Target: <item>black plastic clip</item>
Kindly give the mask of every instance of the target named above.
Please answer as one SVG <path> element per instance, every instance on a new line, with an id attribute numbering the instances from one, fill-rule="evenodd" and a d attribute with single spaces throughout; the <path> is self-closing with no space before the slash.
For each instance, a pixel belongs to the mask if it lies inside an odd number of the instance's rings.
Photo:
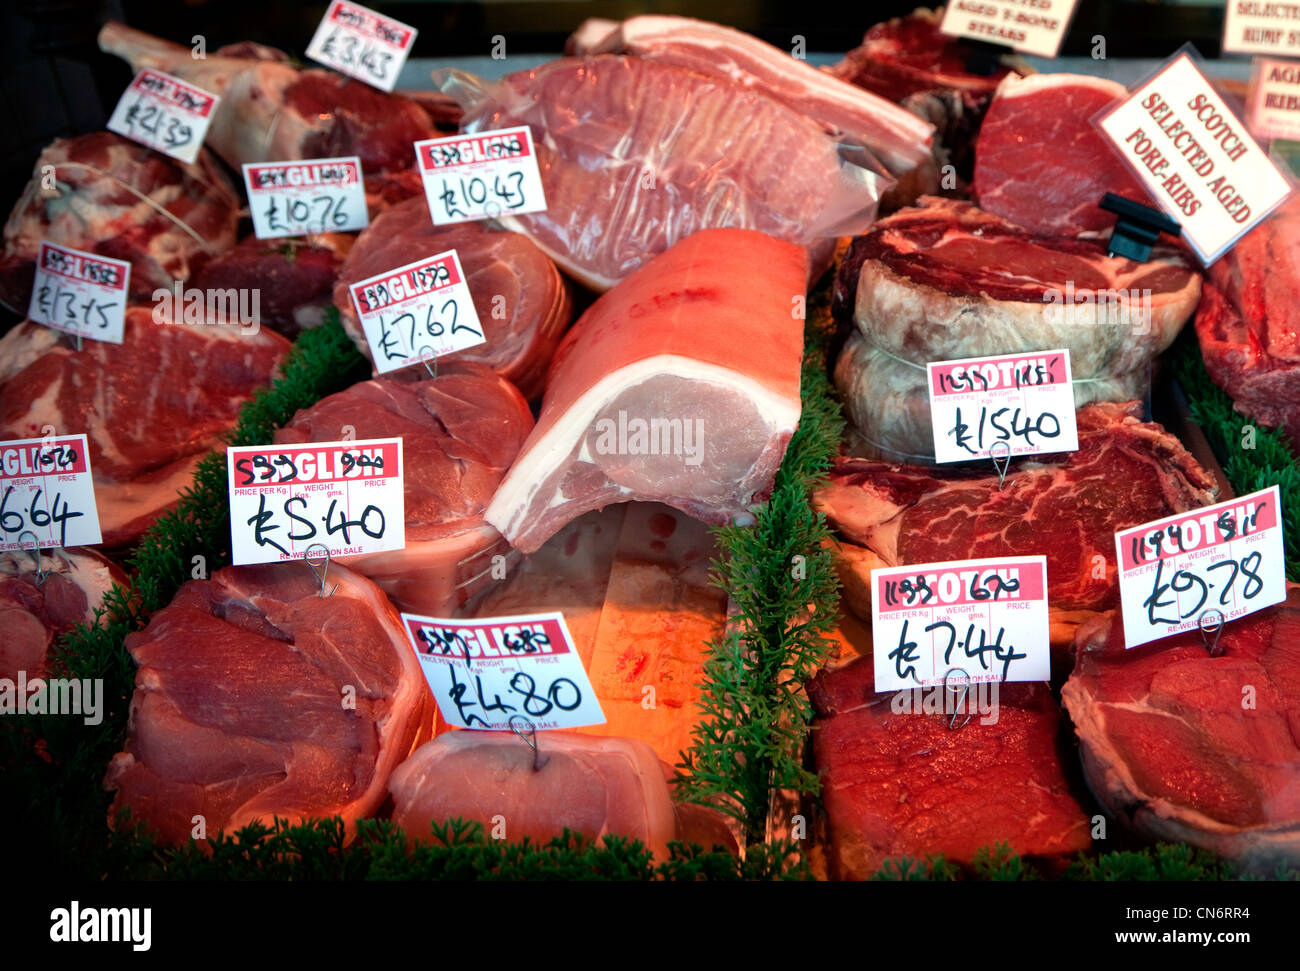
<path id="1" fill-rule="evenodd" d="M 1109 241 L 1107 251 L 1109 256 L 1120 256 L 1139 262 L 1145 262 L 1150 259 L 1152 246 L 1163 232 L 1176 237 L 1181 235 L 1181 225 L 1163 212 L 1109 192 L 1106 192 L 1099 204 L 1100 208 L 1115 213 L 1118 218 Z"/>
<path id="2" fill-rule="evenodd" d="M 984 41 L 965 39 L 964 43 L 967 50 L 965 69 L 967 73 L 984 77 L 992 76 L 1003 68 L 1001 58 L 1005 55 L 1014 53 L 1013 49 L 1007 46 Z"/>

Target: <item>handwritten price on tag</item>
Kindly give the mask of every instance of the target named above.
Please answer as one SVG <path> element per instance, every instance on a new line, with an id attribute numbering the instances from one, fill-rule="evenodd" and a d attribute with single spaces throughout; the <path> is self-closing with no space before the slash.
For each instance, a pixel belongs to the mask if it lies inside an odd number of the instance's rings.
<path id="1" fill-rule="evenodd" d="M 77 303 L 78 298 L 84 295 L 82 290 L 45 282 L 37 287 L 34 300 L 44 323 L 75 331 L 108 330 L 112 322 L 108 311 L 123 307 L 122 301 L 98 300 L 91 296 L 81 303 Z"/>
<path id="2" fill-rule="evenodd" d="M 228 464 L 234 562 L 241 564 L 275 561 L 301 556 L 309 546 L 322 541 L 335 557 L 404 548 L 404 501 L 399 438 L 345 443 L 317 443 L 299 446 L 264 446 L 229 449 Z"/>
<path id="3" fill-rule="evenodd" d="M 36 534 L 39 547 L 94 545 L 102 540 L 86 448 L 86 437 L 82 435 L 58 439 L 17 441 L 0 443 L 0 530 L 3 534 L 2 548 L 13 549 L 32 541 L 23 533 Z"/>
<path id="4" fill-rule="evenodd" d="M 341 0 L 333 0 L 306 51 L 308 57 L 385 91 L 391 91 L 418 32 L 408 25 L 383 16 L 368 8 Z"/>
<path id="5" fill-rule="evenodd" d="M 151 136 L 150 141 L 158 144 L 173 152 L 191 144 L 194 140 L 195 134 L 193 127 L 188 122 L 186 116 L 169 112 L 162 106 L 142 94 L 130 102 L 123 122 L 129 134 L 143 133 Z"/>
<path id="6" fill-rule="evenodd" d="M 525 125 L 515 128 L 427 140 L 416 143 L 415 148 L 432 220 L 438 225 L 499 216 L 545 211 L 546 205 L 530 130 Z"/>

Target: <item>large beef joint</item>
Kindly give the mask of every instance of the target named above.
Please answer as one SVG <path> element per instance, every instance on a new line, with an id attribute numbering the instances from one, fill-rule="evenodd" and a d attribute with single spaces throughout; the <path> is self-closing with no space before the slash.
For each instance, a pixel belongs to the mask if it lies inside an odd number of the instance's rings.
<path id="1" fill-rule="evenodd" d="M 431 696 L 396 612 L 376 586 L 347 569 L 331 564 L 326 577 L 333 592 L 323 597 L 314 573 L 302 562 L 227 569 L 183 586 L 169 606 L 155 614 L 145 630 L 128 636 L 126 646 L 138 665 L 126 748 L 111 761 L 105 784 L 116 792 L 111 814 L 126 808 L 166 843 L 183 843 L 195 830 L 200 815 L 208 838 L 258 820 L 270 826 L 273 817 L 340 816 L 349 824 L 377 812 L 386 795 L 389 773 L 411 750 L 427 727 Z"/>
<path id="2" fill-rule="evenodd" d="M 1089 819 L 1069 790 L 1058 751 L 1058 708 L 1045 684 L 1001 685 L 995 719 L 977 714 L 960 729 L 949 729 L 951 715 L 910 711 L 894 712 L 895 693 L 875 694 L 872 661 L 864 657 L 834 671 L 821 673 L 812 683 L 811 695 L 819 717 L 813 727 L 813 744 L 828 819 L 830 876 L 840 879 L 870 879 L 887 859 L 942 853 L 950 863 L 970 864 L 979 850 L 1006 841 L 1018 855 L 1056 860 L 1090 848 Z"/>
<path id="3" fill-rule="evenodd" d="M 1256 871 L 1271 872 L 1275 864 L 1300 865 L 1300 586 L 1291 584 L 1286 603 L 1232 622 L 1221 631 L 1213 658 L 1198 631 L 1126 650 L 1119 614 L 1105 615 L 1079 631 L 1076 667 L 1061 694 L 1078 733 L 1086 776 L 1093 792 L 1112 813 L 1149 839 L 1194 843 Z"/>

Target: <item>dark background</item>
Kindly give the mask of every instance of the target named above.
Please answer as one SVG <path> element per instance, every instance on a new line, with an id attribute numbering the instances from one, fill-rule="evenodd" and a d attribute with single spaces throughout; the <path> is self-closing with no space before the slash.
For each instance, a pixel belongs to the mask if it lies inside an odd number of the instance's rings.
<path id="1" fill-rule="evenodd" d="M 132 75 L 124 63 L 99 52 L 94 42 L 98 28 L 106 19 L 121 19 L 134 26 L 187 46 L 194 35 L 203 34 L 209 51 L 232 41 L 251 40 L 279 47 L 300 57 L 329 2 L 296 3 L 261 0 L 6 0 L 0 19 L 0 92 L 7 120 L 0 128 L 0 214 L 19 195 L 39 151 L 54 138 L 100 129 Z M 368 4 L 420 30 L 412 57 L 432 58 L 490 55 L 493 35 L 505 36 L 508 54 L 560 53 L 565 37 L 586 17 L 622 18 L 639 13 L 681 14 L 707 18 L 746 30 L 788 50 L 795 34 L 805 37 L 807 51 L 841 53 L 858 44 L 864 31 L 875 22 L 912 11 L 917 2 L 868 2 L 855 5 L 856 16 L 847 17 L 841 0 L 590 0 L 586 2 L 429 2 L 420 0 Z M 1165 57 L 1190 39 L 1205 57 L 1218 55 L 1223 6 L 1193 6 L 1126 0 L 1081 0 L 1061 55 L 1088 55 L 1094 34 L 1105 36 L 1108 57 Z"/>

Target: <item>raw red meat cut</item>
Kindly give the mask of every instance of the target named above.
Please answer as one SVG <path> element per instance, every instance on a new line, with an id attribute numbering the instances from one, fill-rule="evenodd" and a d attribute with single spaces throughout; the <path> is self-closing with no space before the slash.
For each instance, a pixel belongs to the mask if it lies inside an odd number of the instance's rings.
<path id="1" fill-rule="evenodd" d="M 321 325 L 326 308 L 333 307 L 333 290 L 342 262 L 337 250 L 314 239 L 260 239 L 250 235 L 231 250 L 210 262 L 191 279 L 192 288 L 205 291 L 232 289 L 258 293 L 259 324 L 292 339 L 302 330 Z"/>
<path id="2" fill-rule="evenodd" d="M 1069 350 L 1078 403 L 1101 398 L 1123 399 L 1144 393 L 1150 361 L 1170 344 L 1196 306 L 1201 280 L 1180 249 L 1157 244 L 1147 264 L 1107 256 L 1102 242 L 1032 234 L 966 202 L 925 197 L 917 207 L 902 210 L 876 223 L 867 234 L 855 240 L 840 268 L 835 287 L 835 311 L 840 319 L 851 316 L 863 338 L 849 346 L 837 368 L 837 383 L 849 402 L 849 412 L 862 435 L 889 454 L 924 457 L 934 455 L 928 408 L 924 407 L 926 363 L 1024 351 Z"/>
<path id="3" fill-rule="evenodd" d="M 395 805 L 394 820 L 413 840 L 432 841 L 432 825 L 455 817 L 481 822 L 487 835 L 504 821 L 504 839 L 514 842 L 526 837 L 542 844 L 561 835 L 566 828 L 595 841 L 610 834 L 638 840 L 661 860 L 667 858 L 667 843 L 676 837 L 675 811 L 657 759 L 648 745 L 632 739 L 591 737 L 563 731 L 537 732 L 539 767 L 535 770 L 532 748 L 513 732 L 466 730 L 444 733 L 421 747 L 392 773 L 390 787 Z"/>
<path id="4" fill-rule="evenodd" d="M 155 324 L 150 308 L 131 307 L 126 314 L 123 345 L 87 340 L 81 351 L 55 331 L 26 321 L 0 339 L 0 440 L 43 437 L 47 424 L 59 435 L 87 433 L 104 546 L 110 549 L 128 546 L 190 485 L 195 465 L 235 423 L 240 406 L 271 381 L 290 343 L 269 330 L 246 334 L 236 326 Z"/>
<path id="5" fill-rule="evenodd" d="M 109 132 L 98 132 L 69 139 L 58 139 L 40 153 L 32 177 L 4 226 L 4 252 L 0 259 L 0 302 L 19 314 L 27 314 L 40 242 L 45 241 L 131 262 L 129 289 L 134 300 L 145 300 L 158 287 L 170 287 L 174 279 L 186 280 L 206 261 L 235 245 L 240 203 L 230 183 L 210 155 L 202 151 L 194 164 L 184 164 Z M 47 185 L 45 172 L 52 171 L 53 182 Z"/>
<path id="6" fill-rule="evenodd" d="M 1213 380 L 1233 398 L 1235 410 L 1266 426 L 1280 428 L 1300 455 L 1300 302 L 1300 200 L 1287 203 L 1277 214 L 1249 232 L 1229 253 L 1212 265 L 1194 321 L 1206 369 Z"/>
<path id="7" fill-rule="evenodd" d="M 459 131 L 462 114 L 460 106 L 451 98 L 439 92 L 423 90 L 405 90 L 397 93 L 402 97 L 418 105 L 425 113 L 431 123 L 439 135 L 455 134 Z"/>
<path id="8" fill-rule="evenodd" d="M 1046 683 L 1013 683 L 999 686 L 995 721 L 978 714 L 958 730 L 948 728 L 952 715 L 895 710 L 895 693 L 875 694 L 872 660 L 862 657 L 832 672 L 823 672 L 811 683 L 810 694 L 818 714 L 812 734 L 829 831 L 828 862 L 832 879 L 870 879 L 887 859 L 909 857 L 918 861 L 939 852 L 951 863 L 970 864 L 979 850 L 1006 841 L 1017 854 L 1057 861 L 1090 847 L 1089 817 L 1070 792 L 1058 747 L 1059 710 Z"/>
<path id="9" fill-rule="evenodd" d="M 1013 72 L 1005 65 L 991 75 L 978 75 L 965 70 L 970 48 L 961 41 L 939 32 L 943 9 L 932 11 L 922 8 L 909 15 L 876 24 L 867 31 L 860 46 L 849 52 L 843 61 L 831 68 L 830 73 L 898 103 L 917 93 L 948 90 L 961 92 L 976 104 L 987 104 L 1002 79 Z"/>
<path id="10" fill-rule="evenodd" d="M 975 150 L 974 189 L 976 200 L 983 209 L 1037 234 L 1069 236 L 1108 235 L 1116 216 L 1097 205 L 1107 191 L 1149 206 L 1158 207 L 1104 135 L 1090 124 L 1091 117 L 1128 96 L 1125 86 L 1103 78 L 1066 74 L 1043 74 L 1026 77 L 1010 76 L 1002 82 L 983 120 Z"/>
<path id="11" fill-rule="evenodd" d="M 1269 873 L 1278 863 L 1294 867 L 1300 862 L 1300 585 L 1289 584 L 1287 602 L 1225 625 L 1217 642 L 1218 657 L 1210 657 L 1199 630 L 1125 651 L 1122 624 L 1117 613 L 1104 616 L 1078 631 L 1076 668 L 1061 693 L 1079 738 L 1085 773 L 1091 790 L 1112 814 L 1149 839 L 1185 842 L 1204 847 L 1251 870 Z"/>
<path id="12" fill-rule="evenodd" d="M 345 568 L 330 564 L 326 577 L 333 594 L 321 597 L 318 580 L 304 563 L 220 569 L 211 579 L 186 582 L 169 606 L 156 613 L 145 630 L 129 635 L 125 644 L 138 665 L 126 747 L 111 761 L 104 785 L 116 792 L 109 819 L 125 808 L 167 844 L 186 842 L 202 815 L 208 837 L 258 821 L 270 826 L 274 817 L 342 816 L 350 831 L 357 819 L 375 814 L 385 799 L 390 773 L 426 735 L 433 701 L 396 611 L 375 585 Z"/>
<path id="13" fill-rule="evenodd" d="M 698 232 L 646 265 L 595 303 L 567 334 L 554 358 L 538 423 L 484 517 L 518 549 L 530 553 L 573 518 L 611 503 L 640 499 L 661 501 L 705 522 L 747 521 L 753 505 L 766 497 L 798 419 L 802 323 L 791 311 L 805 291 L 807 260 L 801 248 L 749 230 L 719 229 Z"/>
<path id="14" fill-rule="evenodd" d="M 1139 422 L 1140 404 L 1096 404 L 1078 411 L 1079 451 L 1015 460 L 1001 490 L 992 468 L 923 468 L 857 459 L 838 458 L 828 484 L 816 493 L 815 504 L 844 537 L 867 548 L 887 566 L 987 557 L 1039 554 L 1047 556 L 1048 594 L 1054 614 L 1053 643 L 1060 643 L 1086 615 L 1118 604 L 1114 532 L 1213 502 L 1218 491 L 1211 477 L 1170 433 L 1157 424 Z"/>
<path id="15" fill-rule="evenodd" d="M 104 594 L 115 584 L 125 588 L 128 581 L 120 568 L 89 548 L 72 547 L 54 551 L 42 551 L 39 568 L 47 574 L 38 579 L 36 556 L 26 551 L 0 552 L 0 628 L 6 633 L 0 644 L 0 679 L 16 680 L 21 670 L 29 681 L 49 674 L 48 648 L 77 624 L 94 624 L 96 609 L 102 606 Z"/>
<path id="16" fill-rule="evenodd" d="M 836 135 L 862 143 L 902 183 L 907 183 L 909 198 L 938 188 L 938 175 L 931 150 L 933 131 L 928 124 L 883 98 L 841 80 L 753 36 L 725 26 L 684 17 L 660 16 L 636 16 L 623 21 L 594 47 L 589 53 L 626 53 L 723 79 L 763 94 L 816 121 Z"/>
<path id="17" fill-rule="evenodd" d="M 471 132 L 520 125 L 531 126 L 548 208 L 544 213 L 501 217 L 505 226 L 526 233 L 569 274 L 596 291 L 606 290 L 655 256 L 700 229 L 719 227 L 749 228 L 804 246 L 863 231 L 872 221 L 886 177 L 845 160 L 836 141 L 815 122 L 767 96 L 723 80 L 643 58 L 604 55 L 556 60 L 489 85 L 467 74 L 436 72 L 440 87 L 465 108 L 464 128 Z"/>
<path id="18" fill-rule="evenodd" d="M 198 60 L 190 49 L 149 35 L 116 22 L 108 22 L 99 33 L 99 48 L 126 60 L 136 72 L 146 67 L 160 70 L 222 97 L 204 143 L 235 168 L 245 163 L 359 155 L 364 172 L 411 168 L 415 160 L 412 143 L 436 134 L 424 110 L 406 99 L 385 93 L 363 83 L 320 69 L 303 69 L 265 57 L 255 49 L 252 57 L 219 56 L 216 52 Z"/>
<path id="19" fill-rule="evenodd" d="M 843 61 L 829 69 L 831 74 L 897 103 L 936 127 L 934 153 L 937 164 L 954 166 L 958 181 L 944 183 L 945 192 L 964 192 L 972 176 L 975 142 L 984 114 L 999 82 L 1014 71 L 1027 74 L 1033 70 L 1019 58 L 1003 57 L 1003 65 L 990 75 L 971 74 L 965 67 L 971 49 L 961 41 L 939 32 L 942 10 L 919 9 L 910 15 L 877 24 L 868 30 L 861 45 L 848 53 Z"/>
<path id="20" fill-rule="evenodd" d="M 425 200 L 422 195 L 388 208 L 361 234 L 340 271 L 333 295 L 343 325 L 367 359 L 371 354 L 349 289 L 352 284 L 423 258 L 454 249 L 458 254 L 487 342 L 441 358 L 439 362 L 460 361 L 483 363 L 514 383 L 530 400 L 540 395 L 543 378 L 559 340 L 572 315 L 571 291 L 550 259 L 524 235 L 492 229 L 479 222 L 434 227 Z"/>
<path id="21" fill-rule="evenodd" d="M 494 579 L 501 579 L 514 556 L 498 531 L 483 520 L 483 512 L 534 423 L 527 404 L 514 386 L 481 364 L 442 362 L 435 379 L 428 379 L 422 368 L 408 370 L 401 379 L 389 377 L 359 383 L 300 412 L 274 436 L 277 445 L 340 440 L 349 426 L 355 439 L 402 437 L 406 518 L 405 549 L 345 558 L 339 561 L 376 582 L 400 609 L 424 615 L 445 616 L 494 581 L 493 558 L 503 556 Z"/>

